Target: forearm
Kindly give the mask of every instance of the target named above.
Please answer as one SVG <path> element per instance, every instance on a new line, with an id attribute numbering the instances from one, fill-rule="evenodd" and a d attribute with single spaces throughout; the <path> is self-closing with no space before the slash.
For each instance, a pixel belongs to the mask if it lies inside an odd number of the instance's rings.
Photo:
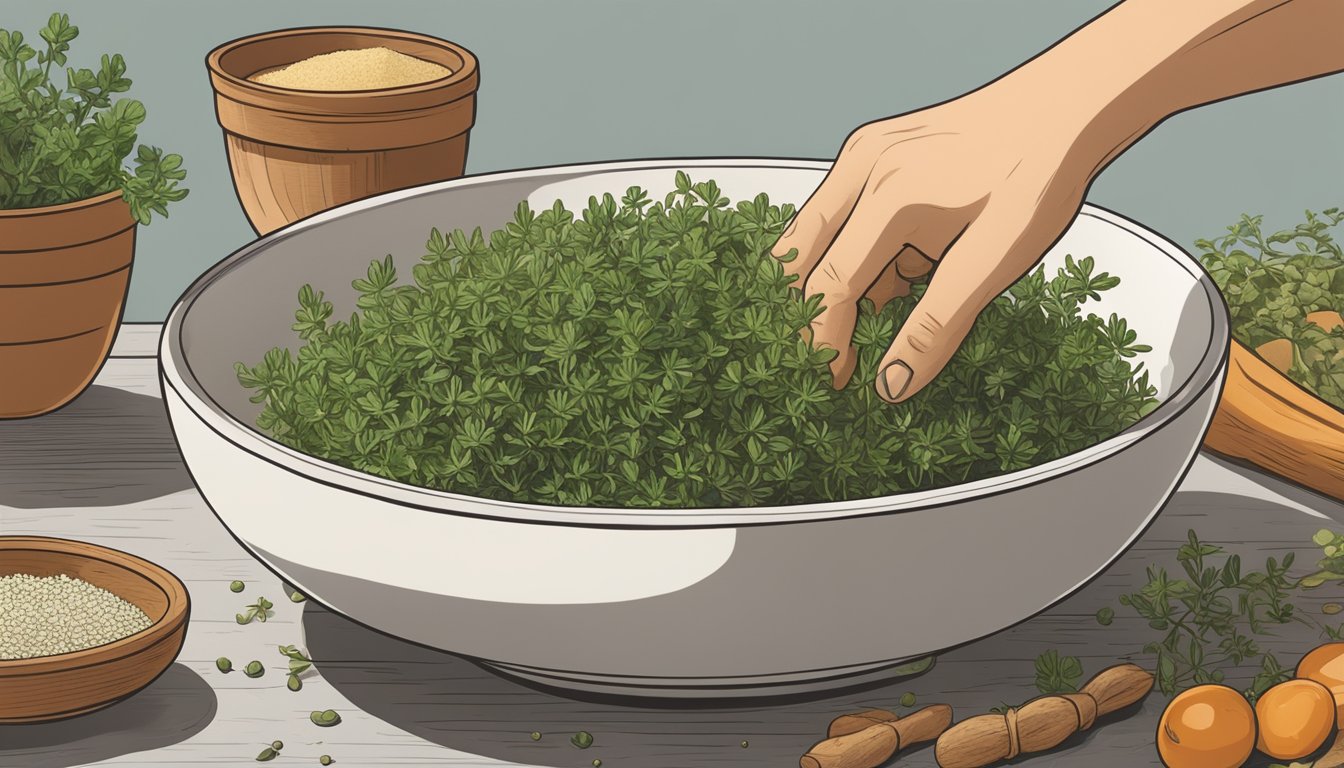
<path id="1" fill-rule="evenodd" d="M 1127 0 L 1000 81 L 1004 90 L 1029 108 L 1040 105 L 1043 121 L 1059 119 L 1078 136 L 1079 155 L 1089 157 L 1098 170 L 1155 125 L 1180 111 L 1226 98 L 1344 70 L 1344 0 Z"/>

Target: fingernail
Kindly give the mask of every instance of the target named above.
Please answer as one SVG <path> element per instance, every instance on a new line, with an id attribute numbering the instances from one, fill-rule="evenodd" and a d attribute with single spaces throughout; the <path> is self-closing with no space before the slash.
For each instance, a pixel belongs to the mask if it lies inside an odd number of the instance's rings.
<path id="1" fill-rule="evenodd" d="M 898 402 L 908 386 L 912 378 L 912 371 L 908 365 L 902 361 L 896 361 L 883 370 L 879 379 L 885 391 L 884 399 L 893 403 Z"/>

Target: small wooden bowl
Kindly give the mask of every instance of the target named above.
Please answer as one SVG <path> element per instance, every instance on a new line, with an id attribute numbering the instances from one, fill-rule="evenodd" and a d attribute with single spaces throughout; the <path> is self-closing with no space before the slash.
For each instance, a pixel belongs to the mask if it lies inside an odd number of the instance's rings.
<path id="1" fill-rule="evenodd" d="M 147 629 L 111 643 L 71 653 L 17 660 L 0 660 L 0 723 L 31 723 L 61 719 L 98 710 L 124 699 L 149 685 L 174 662 L 183 644 L 189 617 L 189 594 L 181 581 L 167 570 L 145 560 L 120 551 L 82 542 L 46 537 L 0 536 L 0 577 L 22 573 L 38 576 L 68 575 L 107 590 L 142 609 L 154 623 Z"/>
<path id="2" fill-rule="evenodd" d="M 237 195 L 252 226 L 261 235 L 323 210 L 378 193 L 459 177 L 464 173 L 469 131 L 474 123 L 479 74 L 476 56 L 459 44 L 414 32 L 366 27 L 313 27 L 274 31 L 230 41 L 211 51 L 206 61 L 215 95 L 217 119 L 224 131 L 226 148 Z M 309 91 L 261 84 L 248 79 L 313 56 L 340 50 L 384 47 L 447 67 L 452 74 L 429 82 L 384 89 L 348 91 Z"/>

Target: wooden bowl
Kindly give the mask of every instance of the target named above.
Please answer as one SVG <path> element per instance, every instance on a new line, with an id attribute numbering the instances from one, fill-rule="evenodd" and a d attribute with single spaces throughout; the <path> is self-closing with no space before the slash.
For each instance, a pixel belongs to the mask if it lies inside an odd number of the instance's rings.
<path id="1" fill-rule="evenodd" d="M 218 120 L 225 133 L 226 148 L 237 195 L 253 228 L 261 235 L 331 207 L 383 192 L 459 177 L 464 173 L 469 130 L 475 122 L 475 96 L 479 81 L 477 59 L 469 50 L 452 42 L 412 32 L 364 27 L 313 27 L 268 32 L 228 42 L 211 51 L 207 58 Z M 384 89 L 348 91 L 311 91 L 264 85 L 248 78 L 314 56 L 339 50 L 384 47 L 447 67 L 452 74 L 429 82 Z"/>
<path id="2" fill-rule="evenodd" d="M 183 644 L 189 616 L 189 595 L 183 583 L 168 571 L 152 563 L 120 551 L 82 542 L 46 537 L 0 536 L 0 577 L 22 573 L 38 576 L 68 575 L 107 590 L 142 609 L 154 624 L 124 639 L 76 652 L 17 660 L 0 660 L 0 723 L 30 723 L 61 719 L 94 711 L 124 699 L 149 685 L 174 662 Z"/>

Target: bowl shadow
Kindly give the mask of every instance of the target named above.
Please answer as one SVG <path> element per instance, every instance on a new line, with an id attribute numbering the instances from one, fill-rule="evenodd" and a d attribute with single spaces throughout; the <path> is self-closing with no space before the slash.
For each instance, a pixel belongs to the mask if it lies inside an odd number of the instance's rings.
<path id="1" fill-rule="evenodd" d="M 0 765 L 24 766 L 28 768 L 63 768 L 97 762 L 139 752 L 170 746 L 186 740 L 202 730 L 213 720 L 217 707 L 216 695 L 199 675 L 180 663 L 174 663 L 149 686 L 125 700 L 102 710 L 60 721 L 32 724 L 0 725 Z"/>
<path id="2" fill-rule="evenodd" d="M 703 766 L 730 764 L 793 764 L 821 736 L 830 718 L 863 706 L 894 706 L 913 678 L 828 692 L 821 696 L 760 699 L 662 701 L 557 691 L 502 677 L 466 658 L 428 648 L 372 630 L 309 601 L 303 617 L 305 640 L 323 678 L 362 710 L 430 742 L 467 753 L 531 765 L 571 766 L 580 755 L 585 764 L 598 757 L 605 764 Z M 593 746 L 581 752 L 568 741 L 578 730 L 593 733 Z M 531 739 L 533 731 L 543 734 L 538 742 Z"/>
<path id="3" fill-rule="evenodd" d="M 1002 704 L 1020 704 L 1036 695 L 1033 659 L 1048 648 L 1079 657 L 1088 678 L 1107 666 L 1128 661 L 1151 666 L 1141 648 L 1155 637 L 1145 620 L 1119 607 L 1118 596 L 1138 589 L 1147 579 L 1146 568 L 1154 562 L 1175 570 L 1175 553 L 1191 527 L 1258 568 L 1266 557 L 1296 551 L 1303 562 L 1311 559 L 1311 536 L 1323 522 L 1287 505 L 1220 490 L 1221 479 L 1207 487 L 1180 491 L 1136 545 L 1082 590 L 1045 613 L 985 639 L 945 652 L 924 675 L 801 699 L 680 702 L 676 707 L 636 700 L 616 700 L 543 689 L 501 677 L 467 659 L 385 635 L 309 602 L 303 620 L 306 641 L 323 677 L 362 710 L 430 742 L 463 752 L 532 765 L 565 767 L 600 759 L 606 764 L 657 766 L 791 765 L 823 736 L 829 721 L 840 714 L 879 706 L 908 714 L 897 703 L 906 691 L 916 693 L 919 705 L 949 703 L 958 722 Z M 1140 703 L 1108 717 L 1049 752 L 1017 758 L 1034 766 L 1159 765 L 1152 739 L 1167 698 L 1156 691 Z M 1283 658 L 1294 658 L 1320 640 L 1304 627 L 1286 627 L 1260 644 Z M 899 765 L 915 768 L 936 767 L 934 750 L 926 745 L 900 753 Z M 594 734 L 593 746 L 581 752 L 569 744 L 569 736 L 582 729 Z M 1329 594 L 1305 594 L 1297 600 L 1303 610 L 1317 613 Z M 1248 666 L 1229 673 L 1234 686 L 1248 683 L 1255 670 Z M 1108 605 L 1117 610 L 1111 626 L 1098 625 L 1095 612 Z M 986 600 L 1004 587 L 987 579 Z"/>
<path id="4" fill-rule="evenodd" d="M 79 506 L 114 506 L 144 501 L 193 487 L 179 454 L 161 398 L 95 384 L 62 410 L 38 418 L 0 422 L 0 506 L 28 509 Z"/>

